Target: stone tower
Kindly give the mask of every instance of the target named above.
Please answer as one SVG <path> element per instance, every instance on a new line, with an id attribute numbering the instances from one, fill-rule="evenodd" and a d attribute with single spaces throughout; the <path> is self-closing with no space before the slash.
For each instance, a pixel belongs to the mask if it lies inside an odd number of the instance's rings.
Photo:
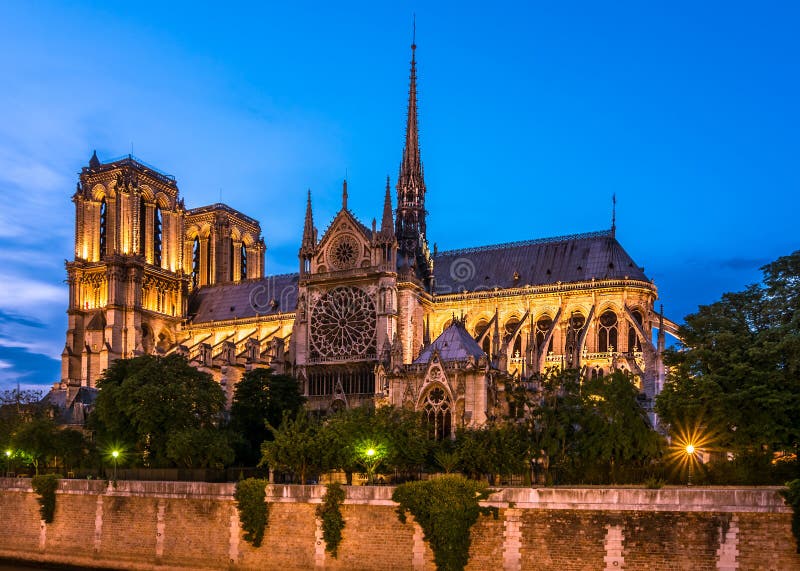
<path id="1" fill-rule="evenodd" d="M 68 328 L 65 348 L 62 354 L 61 387 L 94 386 L 101 373 L 117 358 L 168 349 L 174 344 L 179 323 L 184 314 L 188 281 L 183 271 L 184 207 L 174 178 L 145 165 L 130 156 L 102 164 L 94 153 L 87 167 L 82 169 L 73 201 L 75 205 L 76 223 L 74 260 L 66 263 L 69 287 Z"/>

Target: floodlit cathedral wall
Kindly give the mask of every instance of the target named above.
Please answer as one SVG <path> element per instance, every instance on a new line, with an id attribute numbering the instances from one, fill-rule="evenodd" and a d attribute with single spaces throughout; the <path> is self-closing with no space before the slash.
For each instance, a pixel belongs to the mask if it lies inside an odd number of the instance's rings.
<path id="1" fill-rule="evenodd" d="M 452 435 L 458 426 L 479 426 L 504 412 L 506 387 L 520 383 L 535 390 L 537 376 L 550 369 L 579 368 L 587 379 L 621 369 L 633 374 L 648 404 L 663 384 L 664 333 L 676 333 L 676 326 L 656 310 L 657 288 L 617 241 L 614 223 L 608 231 L 446 251 L 429 246 L 426 223 L 426 191 L 417 122 L 415 49 L 412 45 L 406 138 L 393 198 L 389 179 L 374 203 L 384 207 L 368 226 L 349 209 L 347 181 L 342 186 L 342 208 L 321 234 L 315 225 L 310 191 L 300 241 L 297 273 L 265 276 L 265 244 L 258 221 L 221 203 L 187 210 L 174 178 L 130 156 L 101 163 L 95 154 L 81 173 L 75 195 L 75 259 L 66 264 L 70 289 L 69 318 L 59 391 L 94 385 L 113 360 L 147 354 L 181 354 L 221 383 L 229 398 L 245 371 L 264 366 L 296 376 L 313 409 L 327 410 L 367 403 L 388 404 L 424 411 L 439 436 Z"/>

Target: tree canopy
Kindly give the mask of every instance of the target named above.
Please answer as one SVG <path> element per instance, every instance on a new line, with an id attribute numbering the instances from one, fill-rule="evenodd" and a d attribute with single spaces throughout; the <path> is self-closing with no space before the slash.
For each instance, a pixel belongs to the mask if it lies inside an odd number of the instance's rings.
<path id="1" fill-rule="evenodd" d="M 293 418 L 303 407 L 305 401 L 298 381 L 291 376 L 275 374 L 271 369 L 254 369 L 246 372 L 235 388 L 230 414 L 230 428 L 240 435 L 244 444 L 238 452 L 239 461 L 249 465 L 254 465 L 258 462 L 262 442 L 272 439 L 272 433 L 267 427 L 267 423 L 275 428 L 279 426 L 286 411 Z"/>
<path id="2" fill-rule="evenodd" d="M 724 294 L 719 301 L 699 308 L 697 312 L 686 317 L 686 323 L 680 329 L 684 347 L 666 352 L 666 362 L 670 369 L 668 381 L 656 404 L 656 409 L 663 421 L 675 429 L 698 426 L 713 439 L 717 448 L 742 452 L 796 449 L 800 438 L 800 250 L 762 267 L 763 281 L 740 292 Z"/>
<path id="3" fill-rule="evenodd" d="M 187 448 L 187 443 L 209 442 L 209 434 L 202 431 L 218 430 L 225 404 L 224 392 L 208 373 L 202 372 L 191 366 L 183 356 L 171 355 L 166 357 L 148 356 L 116 360 L 104 373 L 98 383 L 99 391 L 92 416 L 92 424 L 97 431 L 99 442 L 124 448 L 128 457 L 147 466 L 162 467 L 176 463 L 184 465 L 216 465 L 230 458 L 230 451 L 222 449 L 214 442 L 213 450 L 218 452 L 217 458 L 208 458 L 208 450 Z M 199 433 L 191 436 L 187 431 Z"/>

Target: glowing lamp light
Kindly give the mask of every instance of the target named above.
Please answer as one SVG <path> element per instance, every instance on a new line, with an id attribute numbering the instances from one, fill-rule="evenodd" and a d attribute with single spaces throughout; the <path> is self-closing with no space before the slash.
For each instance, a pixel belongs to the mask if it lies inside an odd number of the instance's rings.
<path id="1" fill-rule="evenodd" d="M 119 456 L 119 451 L 117 450 L 113 450 L 111 454 L 114 459 L 117 459 Z"/>
<path id="2" fill-rule="evenodd" d="M 688 444 L 685 448 L 687 454 L 692 455 L 695 453 L 695 449 L 694 445 L 690 444 Z"/>
<path id="3" fill-rule="evenodd" d="M 376 453 L 375 449 L 373 448 L 368 448 L 370 449 L 366 450 L 366 455 L 370 457 L 374 456 Z"/>
<path id="4" fill-rule="evenodd" d="M 5 453 L 6 456 L 10 458 L 12 455 L 12 451 L 10 450 L 6 450 Z"/>

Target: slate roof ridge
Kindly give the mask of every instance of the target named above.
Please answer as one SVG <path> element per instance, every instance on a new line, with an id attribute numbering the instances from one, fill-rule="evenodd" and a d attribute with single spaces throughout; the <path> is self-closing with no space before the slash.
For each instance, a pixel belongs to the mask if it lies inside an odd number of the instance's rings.
<path id="1" fill-rule="evenodd" d="M 577 240 L 600 238 L 614 238 L 613 234 L 611 230 L 598 231 L 553 237 L 549 237 L 481 246 L 469 247 L 443 251 L 438 251 L 436 257 L 451 255 L 457 255 L 519 247 L 542 244 L 556 243 Z"/>

